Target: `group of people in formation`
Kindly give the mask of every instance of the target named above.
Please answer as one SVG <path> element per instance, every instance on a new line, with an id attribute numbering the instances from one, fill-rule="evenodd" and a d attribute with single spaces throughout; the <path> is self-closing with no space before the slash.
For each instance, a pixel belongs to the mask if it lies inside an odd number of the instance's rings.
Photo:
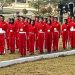
<path id="1" fill-rule="evenodd" d="M 37 49 L 40 54 L 42 54 L 46 49 L 46 52 L 50 53 L 52 52 L 56 52 L 58 51 L 59 43 L 59 39 L 61 35 L 62 37 L 63 48 L 66 49 L 67 47 L 67 43 L 70 42 L 71 48 L 75 48 L 75 19 L 73 16 L 72 18 L 68 17 L 69 18 L 65 19 L 63 24 L 61 26 L 60 23 L 58 21 L 57 17 L 53 17 L 49 16 L 44 18 L 39 16 L 35 16 L 34 19 L 30 19 L 30 18 L 18 15 L 15 20 L 13 18 L 9 18 L 8 22 L 7 20 L 6 22 L 5 19 L 3 15 L 0 15 L 0 54 L 2 54 L 6 53 L 5 51 L 6 49 L 10 51 L 10 53 L 15 53 L 16 50 L 18 50 L 18 51 L 22 56 L 26 56 L 28 50 L 30 55 L 31 53 L 31 55 L 35 53 L 35 52 Z M 6 46 L 8 47 L 5 47 Z"/>

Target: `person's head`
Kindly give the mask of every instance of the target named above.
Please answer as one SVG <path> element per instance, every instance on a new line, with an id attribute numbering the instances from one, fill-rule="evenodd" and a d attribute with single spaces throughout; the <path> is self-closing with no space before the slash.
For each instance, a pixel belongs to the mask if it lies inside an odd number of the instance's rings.
<path id="1" fill-rule="evenodd" d="M 30 24 L 31 23 L 31 19 L 29 17 L 28 19 L 28 23 Z"/>
<path id="2" fill-rule="evenodd" d="M 47 16 L 47 19 L 50 20 L 51 20 L 51 16 Z"/>
<path id="3" fill-rule="evenodd" d="M 33 25 L 35 25 L 35 21 L 33 20 L 31 20 L 31 25 L 35 26 Z"/>
<path id="4" fill-rule="evenodd" d="M 46 22 L 47 24 L 47 18 L 45 18 L 44 17 L 43 22 Z"/>
<path id="5" fill-rule="evenodd" d="M 25 17 L 24 16 L 20 16 L 21 23 L 22 22 L 26 21 L 25 20 Z"/>
<path id="6" fill-rule="evenodd" d="M 11 24 L 14 24 L 14 18 L 10 18 L 9 21 L 10 19 L 9 23 Z"/>
<path id="7" fill-rule="evenodd" d="M 28 22 L 28 19 L 30 18 L 26 17 L 25 18 L 25 22 Z"/>
<path id="8" fill-rule="evenodd" d="M 64 19 L 64 23 L 68 24 L 66 23 L 68 23 L 67 19 Z"/>
<path id="9" fill-rule="evenodd" d="M 43 21 L 43 17 L 40 17 L 39 20 L 39 22 L 42 22 Z"/>
<path id="10" fill-rule="evenodd" d="M 58 19 L 57 17 L 56 17 L 54 17 L 54 21 L 56 21 L 57 23 Z"/>
<path id="11" fill-rule="evenodd" d="M 39 16 L 35 16 L 35 19 L 34 20 L 38 22 L 39 20 Z"/>
<path id="12" fill-rule="evenodd" d="M 11 23 L 11 18 L 8 18 L 8 22 Z"/>
<path id="13" fill-rule="evenodd" d="M 54 21 L 54 16 L 53 17 L 52 15 L 51 20 Z"/>
<path id="14" fill-rule="evenodd" d="M 20 15 L 19 15 L 16 17 L 18 21 L 19 19 L 20 21 Z"/>
<path id="15" fill-rule="evenodd" d="M 52 22 L 51 21 L 51 20 L 48 20 L 47 22 L 50 26 Z"/>
<path id="16" fill-rule="evenodd" d="M 2 23 L 5 19 L 6 18 L 2 15 L 0 15 L 0 20 Z"/>

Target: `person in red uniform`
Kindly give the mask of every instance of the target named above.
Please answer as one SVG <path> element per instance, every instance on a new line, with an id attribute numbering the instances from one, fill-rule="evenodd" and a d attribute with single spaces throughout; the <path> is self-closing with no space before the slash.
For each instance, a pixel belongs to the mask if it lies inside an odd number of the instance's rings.
<path id="1" fill-rule="evenodd" d="M 38 31 L 39 22 L 39 18 L 38 15 L 35 19 L 35 23 L 36 33 L 36 50 L 38 50 L 38 39 L 37 41 Z"/>
<path id="2" fill-rule="evenodd" d="M 18 26 L 20 22 L 20 17 L 22 17 L 18 15 L 16 18 L 17 19 L 13 22 L 16 24 L 16 28 Z"/>
<path id="3" fill-rule="evenodd" d="M 45 38 L 46 40 L 45 41 L 47 52 L 51 52 L 52 50 L 52 39 L 53 29 L 52 25 L 51 20 L 48 20 L 45 30 Z"/>
<path id="4" fill-rule="evenodd" d="M 9 47 L 10 53 L 15 53 L 15 31 L 16 27 L 15 29 L 14 19 L 12 17 L 8 26 L 7 31 L 9 39 Z"/>
<path id="5" fill-rule="evenodd" d="M 60 34 L 60 25 L 57 20 L 57 17 L 55 17 L 54 20 L 54 22 L 52 22 L 53 30 L 53 50 L 54 52 L 58 51 L 58 46 Z"/>
<path id="6" fill-rule="evenodd" d="M 25 25 L 25 17 L 21 16 L 20 17 L 20 23 L 18 27 L 18 31 L 19 30 L 22 28 L 23 29 Z"/>
<path id="7" fill-rule="evenodd" d="M 2 28 L 2 30 L 6 31 L 7 27 L 7 22 L 5 21 L 5 17 L 1 15 L 0 18 L 0 28 Z"/>
<path id="8" fill-rule="evenodd" d="M 25 17 L 21 16 L 20 17 L 20 22 L 18 23 L 17 30 L 17 35 L 16 39 L 17 47 L 19 47 L 19 42 L 18 44 L 19 38 L 18 40 L 19 32 L 21 28 L 24 29 L 25 25 L 24 20 L 25 22 Z"/>
<path id="9" fill-rule="evenodd" d="M 43 19 L 44 30 L 46 25 L 47 24 L 47 20 L 49 19 L 46 18 Z M 51 20 L 49 20 L 49 21 L 50 21 Z"/>
<path id="10" fill-rule="evenodd" d="M 5 33 L 2 29 L 1 27 L 0 30 L 0 55 L 6 54 L 5 53 Z"/>
<path id="11" fill-rule="evenodd" d="M 43 18 L 40 18 L 39 21 L 39 23 L 37 27 L 38 33 L 37 40 L 38 38 L 38 49 L 40 53 L 43 53 L 44 47 L 44 42 L 45 34 L 43 28 L 44 30 L 43 26 L 44 28 L 43 22 Z"/>
<path id="12" fill-rule="evenodd" d="M 66 49 L 67 47 L 68 42 L 69 38 L 69 33 L 68 22 L 66 18 L 64 21 L 64 24 L 62 26 L 62 36 L 63 48 Z"/>
<path id="13" fill-rule="evenodd" d="M 34 16 L 34 20 L 36 21 L 39 17 L 40 16 Z"/>
<path id="14" fill-rule="evenodd" d="M 6 40 L 7 50 L 9 50 L 9 38 L 8 33 L 10 32 L 7 31 L 9 23 L 12 21 L 10 21 L 11 19 L 10 17 L 7 22 L 7 26 L 6 33 Z"/>
<path id="15" fill-rule="evenodd" d="M 72 20 L 69 16 L 67 19 L 68 23 L 72 22 Z"/>
<path id="16" fill-rule="evenodd" d="M 29 52 L 29 27 L 31 24 L 31 20 L 32 19 L 28 18 L 28 23 L 25 27 L 26 32 L 27 36 L 27 49 Z"/>
<path id="17" fill-rule="evenodd" d="M 23 29 L 22 27 L 19 32 L 19 37 L 18 35 L 19 42 L 18 40 L 19 46 L 19 51 L 22 56 L 25 56 L 26 54 L 26 41 L 27 37 L 26 33 Z"/>
<path id="18" fill-rule="evenodd" d="M 29 50 L 30 54 L 34 54 L 35 46 L 35 21 L 33 20 L 31 20 L 31 24 L 29 26 Z"/>
<path id="19" fill-rule="evenodd" d="M 48 20 L 49 19 L 45 18 L 43 20 L 43 31 L 45 32 Z M 46 42 L 44 38 L 45 46 L 45 50 L 46 48 Z"/>
<path id="20" fill-rule="evenodd" d="M 20 21 L 21 21 L 19 26 L 18 27 L 18 44 L 19 48 L 18 46 L 20 54 L 23 56 L 27 55 L 26 54 L 26 42 L 27 36 L 26 32 L 25 28 L 26 30 L 25 26 L 26 26 L 24 22 L 25 21 L 25 17 L 21 16 L 20 17 Z"/>
<path id="21" fill-rule="evenodd" d="M 68 22 L 69 26 L 69 38 L 71 46 L 71 48 L 75 48 L 75 22 L 72 20 L 69 24 Z"/>
<path id="22" fill-rule="evenodd" d="M 18 34 L 19 32 L 18 33 L 19 29 L 18 31 L 19 27 L 20 23 L 21 25 L 20 16 L 18 15 L 14 23 L 15 23 L 16 31 L 16 49 L 18 49 Z"/>
<path id="23" fill-rule="evenodd" d="M 27 34 L 27 37 L 29 32 L 28 31 L 28 27 L 31 21 L 31 19 L 27 17 L 26 17 L 24 22 L 26 30 L 25 28 L 25 30 Z"/>
<path id="24" fill-rule="evenodd" d="M 28 23 L 28 19 L 30 18 L 26 17 L 25 16 L 25 21 L 24 22 L 26 26 Z"/>
<path id="25" fill-rule="evenodd" d="M 7 21 L 5 21 L 5 17 L 3 15 L 0 15 L 0 28 L 2 28 L 2 30 L 4 30 L 6 32 L 7 29 Z M 7 40 L 9 39 L 7 38 L 8 35 L 7 35 L 7 33 L 5 33 L 6 44 L 5 45 L 7 45 L 7 46 L 5 46 L 5 49 L 9 49 Z M 7 47 L 7 48 L 6 47 Z"/>
<path id="26" fill-rule="evenodd" d="M 52 16 L 51 19 L 52 23 L 54 23 L 54 16 Z"/>

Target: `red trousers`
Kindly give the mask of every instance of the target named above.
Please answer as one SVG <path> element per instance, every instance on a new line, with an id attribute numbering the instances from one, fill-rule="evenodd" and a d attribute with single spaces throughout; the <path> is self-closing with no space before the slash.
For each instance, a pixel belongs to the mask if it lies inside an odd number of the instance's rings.
<path id="1" fill-rule="evenodd" d="M 19 42 L 18 38 L 19 34 L 17 31 L 16 36 L 16 46 L 17 50 L 19 47 L 18 40 Z"/>
<path id="2" fill-rule="evenodd" d="M 4 54 L 5 42 L 4 37 L 4 33 L 0 33 L 0 54 Z"/>
<path id="3" fill-rule="evenodd" d="M 38 48 L 41 54 L 42 52 L 43 54 L 44 42 L 44 32 L 40 32 L 42 33 L 38 33 Z"/>
<path id="4" fill-rule="evenodd" d="M 47 52 L 51 52 L 52 42 L 52 33 L 51 32 L 47 32 L 45 36 L 46 36 L 45 39 L 46 39 L 45 42 L 46 47 L 47 51 Z"/>
<path id="5" fill-rule="evenodd" d="M 58 51 L 58 47 L 59 37 L 59 33 L 57 32 L 53 32 L 53 51 Z"/>
<path id="6" fill-rule="evenodd" d="M 38 47 L 38 37 L 37 39 L 38 35 L 37 34 L 35 35 L 36 43 L 35 41 L 36 47 L 35 45 L 37 51 Z"/>
<path id="7" fill-rule="evenodd" d="M 9 49 L 11 53 L 14 53 L 15 51 L 15 36 L 14 32 L 10 32 L 9 35 Z"/>
<path id="8" fill-rule="evenodd" d="M 75 31 L 71 31 L 70 34 L 70 40 L 71 48 L 75 48 Z"/>
<path id="9" fill-rule="evenodd" d="M 27 36 L 27 49 L 29 52 L 29 36 Z"/>
<path id="10" fill-rule="evenodd" d="M 26 33 L 24 31 L 23 33 L 19 33 L 19 43 L 18 41 L 19 45 L 19 51 L 22 56 L 25 56 L 26 54 Z"/>
<path id="11" fill-rule="evenodd" d="M 9 39 L 8 32 L 6 32 L 6 42 L 7 48 L 9 51 Z"/>
<path id="12" fill-rule="evenodd" d="M 67 48 L 68 36 L 68 32 L 67 31 L 63 31 L 62 36 L 63 47 L 64 49 Z"/>
<path id="13" fill-rule="evenodd" d="M 29 52 L 32 54 L 34 54 L 34 50 L 35 42 L 35 37 L 34 33 L 29 33 Z"/>
<path id="14" fill-rule="evenodd" d="M 9 37 L 6 37 L 7 48 L 9 51 Z"/>

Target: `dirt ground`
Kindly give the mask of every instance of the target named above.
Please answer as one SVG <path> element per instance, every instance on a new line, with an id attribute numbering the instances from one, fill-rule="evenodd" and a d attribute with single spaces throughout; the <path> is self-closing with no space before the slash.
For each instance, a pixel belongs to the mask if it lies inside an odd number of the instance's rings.
<path id="1" fill-rule="evenodd" d="M 59 58 L 49 59 L 42 60 L 33 62 L 29 62 L 21 64 L 18 64 L 3 68 L 0 68 L 0 75 L 75 75 L 75 55 L 72 56 L 60 57 Z"/>

